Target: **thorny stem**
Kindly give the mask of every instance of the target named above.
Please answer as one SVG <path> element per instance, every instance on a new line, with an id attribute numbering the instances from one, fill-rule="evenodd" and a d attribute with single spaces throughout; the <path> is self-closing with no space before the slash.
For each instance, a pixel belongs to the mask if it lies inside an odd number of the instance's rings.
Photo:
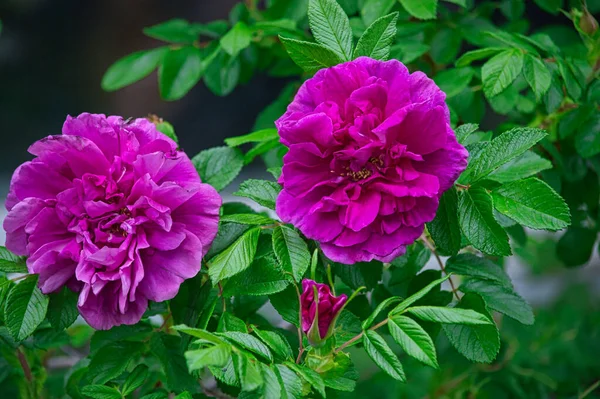
<path id="1" fill-rule="evenodd" d="M 299 302 L 299 312 L 298 314 L 299 326 L 297 330 L 298 334 L 299 346 L 299 351 L 298 356 L 295 363 L 299 364 L 301 360 L 304 350 L 303 344 L 302 321 L 302 310 L 301 295 L 298 287 L 297 284 L 293 284 L 296 290 Z"/>
<path id="2" fill-rule="evenodd" d="M 439 265 L 441 270 L 444 275 L 448 275 L 443 262 L 440 257 L 435 248 L 429 241 L 426 237 L 422 236 L 421 239 L 425 246 L 429 248 L 430 250 L 434 255 Z M 448 280 L 450 284 L 452 291 L 456 298 L 456 299 L 460 301 L 460 297 L 459 297 L 453 281 L 451 277 L 449 277 Z"/>
<path id="3" fill-rule="evenodd" d="M 335 350 L 336 353 L 341 351 L 345 348 L 349 346 L 362 337 L 364 333 L 362 332 L 347 341 Z M 387 324 L 390 318 L 386 318 L 381 322 L 368 329 L 373 330 L 375 330 Z"/>

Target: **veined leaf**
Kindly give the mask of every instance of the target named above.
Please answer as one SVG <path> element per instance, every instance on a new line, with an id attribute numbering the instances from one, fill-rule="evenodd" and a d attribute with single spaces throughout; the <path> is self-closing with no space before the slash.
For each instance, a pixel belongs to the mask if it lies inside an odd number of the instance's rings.
<path id="1" fill-rule="evenodd" d="M 11 252 L 3 246 L 0 246 L 0 272 L 9 273 L 29 273 L 26 265 L 25 258 L 16 255 Z"/>
<path id="2" fill-rule="evenodd" d="M 314 73 L 320 69 L 336 65 L 342 61 L 337 54 L 328 48 L 316 43 L 307 42 L 279 36 L 287 51 L 293 61 L 307 73 Z"/>
<path id="3" fill-rule="evenodd" d="M 154 70 L 155 70 L 169 51 L 168 47 L 161 47 L 156 49 L 139 51 L 128 55 L 118 60 L 108 68 L 102 79 L 101 85 L 104 90 L 109 91 L 114 91 L 129 85 L 142 79 L 150 74 Z"/>
<path id="4" fill-rule="evenodd" d="M 526 54 L 524 60 L 524 65 L 523 70 L 525 79 L 533 90 L 538 100 L 549 90 L 551 84 L 552 76 L 548 69 L 542 61 L 536 57 L 530 54 Z"/>
<path id="5" fill-rule="evenodd" d="M 144 345 L 140 342 L 134 342 L 120 341 L 106 345 L 93 356 L 88 367 L 89 375 L 93 377 L 93 382 L 99 384 L 103 384 L 121 375 L 128 367 L 132 360 L 140 354 Z"/>
<path id="6" fill-rule="evenodd" d="M 365 0 L 360 11 L 361 16 L 365 26 L 370 26 L 374 21 L 383 16 L 389 13 L 389 12 L 397 1 L 398 0 Z"/>
<path id="7" fill-rule="evenodd" d="M 264 256 L 254 261 L 249 268 L 231 278 L 226 284 L 223 290 L 223 296 L 228 297 L 236 295 L 269 295 L 283 291 L 290 283 L 289 279 L 283 273 L 273 256 Z"/>
<path id="8" fill-rule="evenodd" d="M 5 313 L 5 324 L 14 339 L 18 341 L 22 341 L 32 334 L 45 318 L 49 300 L 37 287 L 38 279 L 38 275 L 31 275 L 12 287 L 6 296 Z"/>
<path id="9" fill-rule="evenodd" d="M 444 277 L 433 281 L 423 288 L 414 294 L 410 296 L 403 301 L 397 306 L 389 313 L 390 316 L 401 313 L 407 309 L 411 305 L 426 295 L 435 287 L 441 284 L 448 279 L 451 275 L 447 275 Z"/>
<path id="10" fill-rule="evenodd" d="M 286 362 L 285 365 L 289 368 L 293 370 L 304 379 L 324 398 L 326 397 L 325 389 L 325 385 L 322 378 L 318 373 L 311 369 L 305 366 L 297 365 L 291 362 Z"/>
<path id="11" fill-rule="evenodd" d="M 376 365 L 393 378 L 402 382 L 406 382 L 406 378 L 401 364 L 398 358 L 389 347 L 382 337 L 373 330 L 366 330 L 363 334 L 363 342 L 366 352 Z"/>
<path id="12" fill-rule="evenodd" d="M 296 282 L 300 282 L 310 263 L 311 255 L 305 242 L 296 231 L 286 226 L 278 226 L 273 231 L 272 239 L 274 252 L 285 271 L 291 274 Z"/>
<path id="13" fill-rule="evenodd" d="M 469 51 L 463 54 L 455 63 L 455 67 L 462 67 L 470 65 L 473 62 L 478 60 L 487 58 L 505 50 L 505 48 L 497 47 L 491 48 L 485 48 Z"/>
<path id="14" fill-rule="evenodd" d="M 242 153 L 236 149 L 228 147 L 215 147 L 201 152 L 192 158 L 192 162 L 199 174 L 203 182 L 212 185 L 218 192 L 231 183 L 240 172 L 244 164 L 244 159 Z"/>
<path id="15" fill-rule="evenodd" d="M 101 385 L 100 385 L 94 384 L 96 385 L 91 385 L 85 386 L 81 389 L 81 393 L 87 397 L 95 399 L 120 399 L 123 397 L 117 388 Z"/>
<path id="16" fill-rule="evenodd" d="M 488 98 L 494 97 L 507 89 L 522 71 L 524 55 L 520 50 L 513 49 L 502 52 L 493 57 L 483 65 L 482 70 L 483 91 Z"/>
<path id="17" fill-rule="evenodd" d="M 400 315 L 390 318 L 388 324 L 389 330 L 391 335 L 394 339 L 408 355 L 420 361 L 425 364 L 437 369 L 439 367 L 437 359 L 435 346 L 431 338 L 423 328 L 414 320 L 405 316 Z"/>
<path id="18" fill-rule="evenodd" d="M 394 303 L 398 302 L 403 299 L 399 297 L 394 296 L 385 299 L 381 302 L 371 314 L 362 324 L 362 329 L 368 329 L 375 320 L 379 314 L 383 310 Z"/>
<path id="19" fill-rule="evenodd" d="M 188 46 L 177 49 L 171 49 L 164 57 L 158 71 L 160 96 L 165 100 L 170 101 L 181 99 L 200 79 L 206 66 L 203 62 L 201 53 L 198 48 L 191 46 Z"/>
<path id="20" fill-rule="evenodd" d="M 123 396 L 126 396 L 133 392 L 145 382 L 148 375 L 148 366 L 141 364 L 134 368 L 127 378 L 123 384 L 121 389 Z"/>
<path id="21" fill-rule="evenodd" d="M 245 233 L 230 246 L 218 255 L 211 259 L 208 273 L 214 285 L 223 279 L 231 277 L 243 271 L 249 267 L 253 260 L 256 252 L 260 230 L 259 228 L 253 228 Z"/>
<path id="22" fill-rule="evenodd" d="M 225 141 L 226 144 L 231 147 L 236 147 L 246 143 L 255 142 L 262 142 L 267 141 L 278 138 L 278 133 L 276 128 L 269 128 L 256 131 L 245 135 L 234 137 L 226 138 Z"/>
<path id="23" fill-rule="evenodd" d="M 491 324 L 490 320 L 483 315 L 472 310 L 455 308 L 431 306 L 420 306 L 416 307 L 409 307 L 406 311 L 425 321 L 448 324 L 466 324 L 470 325 L 475 324 Z"/>
<path id="24" fill-rule="evenodd" d="M 366 30 L 361 37 L 358 42 L 354 52 L 354 58 L 365 56 L 378 60 L 386 60 L 389 58 L 391 46 L 396 34 L 396 27 L 398 16 L 398 12 L 396 12 L 382 17 L 373 22 Z"/>
<path id="25" fill-rule="evenodd" d="M 400 0 L 400 2 L 405 9 L 413 16 L 419 19 L 427 20 L 436 18 L 437 6 L 438 0 Z"/>
<path id="26" fill-rule="evenodd" d="M 250 213 L 241 213 L 243 214 L 238 214 L 224 215 L 220 217 L 220 223 L 233 223 L 247 225 L 268 225 L 276 223 L 275 220 L 263 215 Z"/>
<path id="27" fill-rule="evenodd" d="M 184 353 L 188 368 L 191 371 L 198 370 L 208 366 L 222 367 L 226 365 L 231 355 L 231 346 L 224 344 L 216 345 L 201 349 L 191 350 Z"/>
<path id="28" fill-rule="evenodd" d="M 77 318 L 79 314 L 77 306 L 78 295 L 70 290 L 66 286 L 60 291 L 49 295 L 49 304 L 47 313 L 47 317 L 54 329 L 59 330 L 63 330 L 71 326 Z"/>
<path id="29" fill-rule="evenodd" d="M 348 61 L 352 59 L 352 33 L 348 17 L 339 4 L 334 0 L 310 0 L 308 10 L 309 25 L 316 41 L 332 51 L 343 61 Z"/>
<path id="30" fill-rule="evenodd" d="M 449 258 L 446 262 L 446 270 L 463 276 L 474 277 L 482 279 L 494 281 L 512 290 L 512 284 L 510 279 L 501 267 L 489 260 L 469 253 L 463 253 Z"/>
<path id="31" fill-rule="evenodd" d="M 281 190 L 281 186 L 275 182 L 265 180 L 249 179 L 240 184 L 239 189 L 234 195 L 249 198 L 261 205 L 271 209 L 275 209 L 275 203 L 278 195 Z"/>
<path id="32" fill-rule="evenodd" d="M 246 48 L 251 44 L 252 36 L 252 31 L 244 22 L 240 21 L 235 24 L 230 31 L 225 34 L 220 40 L 221 48 L 231 56 L 233 57 L 237 56 L 240 52 Z"/>
<path id="33" fill-rule="evenodd" d="M 274 353 L 278 356 L 283 359 L 289 359 L 292 355 L 292 351 L 290 345 L 287 340 L 278 333 L 274 331 L 260 330 L 253 326 L 253 331 Z"/>
<path id="34" fill-rule="evenodd" d="M 502 183 L 507 183 L 527 178 L 545 170 L 552 168 L 552 163 L 548 160 L 531 151 L 527 151 L 520 156 L 506 163 L 490 174 L 487 178 Z"/>
<path id="35" fill-rule="evenodd" d="M 427 228 L 432 237 L 437 248 L 444 254 L 448 254 L 452 255 L 458 253 L 461 247 L 461 234 L 458 219 L 458 196 L 456 188 L 452 187 L 442 195 L 439 205 L 437 213 L 433 221 L 427 224 Z"/>

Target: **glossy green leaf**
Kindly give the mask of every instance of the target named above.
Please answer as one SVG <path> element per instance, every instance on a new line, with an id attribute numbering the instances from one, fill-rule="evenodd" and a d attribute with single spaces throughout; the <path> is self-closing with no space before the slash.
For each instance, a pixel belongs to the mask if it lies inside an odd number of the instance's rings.
<path id="1" fill-rule="evenodd" d="M 143 31 L 145 35 L 156 39 L 174 43 L 192 44 L 195 41 L 199 39 L 199 33 L 198 25 L 189 23 L 188 21 L 181 19 L 172 19 L 153 26 L 144 28 Z"/>
<path id="2" fill-rule="evenodd" d="M 417 322 L 410 318 L 402 315 L 398 315 L 391 318 L 388 323 L 388 327 L 391 335 L 407 354 L 425 364 L 437 369 L 439 367 L 437 359 L 435 346 L 431 338 L 428 334 Z"/>
<path id="3" fill-rule="evenodd" d="M 12 287 L 6 296 L 5 313 L 5 323 L 13 338 L 18 341 L 22 341 L 31 335 L 45 318 L 49 302 L 48 297 L 41 293 L 37 286 L 38 280 L 38 275 L 31 275 Z"/>
<path id="4" fill-rule="evenodd" d="M 390 376 L 398 381 L 405 382 L 406 378 L 401 364 L 398 358 L 389 347 L 383 338 L 373 330 L 365 330 L 363 336 L 363 342 L 365 350 L 374 363 Z"/>
<path id="5" fill-rule="evenodd" d="M 462 67 L 470 65 L 472 62 L 488 58 L 506 49 L 499 47 L 491 47 L 489 48 L 485 48 L 469 51 L 460 56 L 455 63 L 456 67 Z"/>
<path id="6" fill-rule="evenodd" d="M 273 128 L 259 130 L 242 136 L 226 138 L 225 142 L 228 146 L 233 147 L 252 142 L 262 142 L 267 141 L 279 138 L 278 134 L 277 129 Z"/>
<path id="7" fill-rule="evenodd" d="M 124 396 L 128 395 L 132 393 L 143 384 L 148 376 L 149 372 L 148 366 L 141 364 L 136 366 L 128 376 L 121 388 L 121 392 L 122 392 Z"/>
<path id="8" fill-rule="evenodd" d="M 490 320 L 483 315 L 472 310 L 466 309 L 432 306 L 418 306 L 409 308 L 405 311 L 425 321 L 448 324 L 465 324 L 469 325 L 490 324 Z"/>
<path id="9" fill-rule="evenodd" d="M 49 304 L 48 306 L 47 317 L 53 328 L 57 330 L 63 330 L 71 326 L 77 318 L 79 314 L 77 307 L 78 294 L 65 287 L 58 292 L 49 295 Z"/>
<path id="10" fill-rule="evenodd" d="M 338 3 L 334 0 L 310 0 L 308 10 L 309 25 L 314 36 L 317 42 L 334 52 L 342 61 L 348 61 L 352 59 L 352 33 L 347 15 Z"/>
<path id="11" fill-rule="evenodd" d="M 434 80 L 441 90 L 446 93 L 447 98 L 453 97 L 461 93 L 465 89 L 467 88 L 474 75 L 474 69 L 467 67 L 457 68 L 445 70 L 436 75 Z"/>
<path id="12" fill-rule="evenodd" d="M 291 274 L 296 282 L 300 282 L 310 263 L 311 255 L 303 238 L 293 229 L 286 226 L 278 226 L 273 231 L 272 239 L 273 243 L 273 248 L 276 256 L 285 271 Z"/>
<path id="13" fill-rule="evenodd" d="M 240 273 L 234 276 L 228 281 L 223 290 L 223 295 L 227 297 L 238 295 L 269 295 L 280 292 L 286 288 L 290 283 L 289 277 L 285 276 L 277 262 L 272 256 L 266 256 L 256 260 L 246 269 Z"/>
<path id="14" fill-rule="evenodd" d="M 200 80 L 205 68 L 200 50 L 192 46 L 188 46 L 177 49 L 171 49 L 164 57 L 158 71 L 159 85 L 159 89 L 161 96 L 164 100 L 171 101 L 180 99 Z"/>
<path id="15" fill-rule="evenodd" d="M 389 58 L 391 46 L 396 34 L 396 26 L 398 17 L 398 13 L 396 12 L 382 17 L 373 22 L 366 30 L 360 38 L 354 51 L 353 57 L 356 58 L 362 56 L 366 56 L 378 60 L 386 60 Z"/>
<path id="16" fill-rule="evenodd" d="M 238 191 L 233 195 L 249 198 L 261 205 L 270 209 L 275 209 L 275 203 L 278 195 L 281 190 L 281 186 L 275 182 L 265 180 L 249 179 L 240 184 Z"/>
<path id="17" fill-rule="evenodd" d="M 143 343 L 139 342 L 123 341 L 117 341 L 109 344 L 103 347 L 96 353 L 92 357 L 88 367 L 89 375 L 93 377 L 93 382 L 99 384 L 103 384 L 111 380 L 120 376 L 127 368 L 134 358 L 140 355 L 143 349 Z"/>
<path id="18" fill-rule="evenodd" d="M 230 358 L 231 354 L 231 345 L 221 344 L 219 345 L 215 345 L 205 348 L 192 350 L 185 352 L 185 357 L 188 368 L 190 371 L 199 370 L 209 366 L 224 367 Z"/>
<path id="19" fill-rule="evenodd" d="M 395 303 L 400 302 L 403 298 L 392 296 L 382 301 L 362 324 L 362 329 L 366 329 L 370 327 L 377 317 L 384 309 L 390 306 Z"/>
<path id="20" fill-rule="evenodd" d="M 496 96 L 510 86 L 521 72 L 523 66 L 524 54 L 519 50 L 506 50 L 493 57 L 483 65 L 481 72 L 482 74 L 483 90 L 487 98 L 491 98 Z"/>
<path id="21" fill-rule="evenodd" d="M 440 285 L 450 277 L 450 275 L 446 275 L 445 277 L 433 281 L 415 293 L 404 300 L 390 312 L 390 316 L 404 312 L 408 307 L 422 298 L 430 292 L 434 288 Z"/>
<path id="22" fill-rule="evenodd" d="M 584 158 L 590 158 L 600 153 L 600 112 L 597 111 L 581 125 L 575 138 L 575 146 L 578 153 L 580 155 Z"/>
<path id="23" fill-rule="evenodd" d="M 293 370 L 305 380 L 324 398 L 326 397 L 325 389 L 325 385 L 321 376 L 316 372 L 308 367 L 289 362 L 286 362 L 285 365 Z"/>
<path id="24" fill-rule="evenodd" d="M 109 91 L 114 91 L 122 88 L 140 80 L 148 75 L 157 68 L 165 56 L 170 50 L 166 47 L 161 47 L 156 49 L 139 51 L 128 55 L 120 59 L 108 68 L 102 79 L 101 85 L 104 90 Z"/>
<path id="25" fill-rule="evenodd" d="M 292 355 L 292 351 L 290 345 L 287 340 L 278 333 L 274 331 L 263 330 L 253 327 L 253 332 L 278 356 L 283 359 L 289 359 Z"/>
<path id="26" fill-rule="evenodd" d="M 360 11 L 361 16 L 365 26 L 369 26 L 376 20 L 382 16 L 387 15 L 398 0 L 365 0 Z"/>
<path id="27" fill-rule="evenodd" d="M 26 265 L 25 258 L 16 255 L 11 252 L 3 246 L 0 246 L 0 272 L 9 273 L 29 273 Z"/>
<path id="28" fill-rule="evenodd" d="M 524 77 L 529 85 L 533 90 L 537 98 L 541 99 L 544 94 L 549 90 L 552 78 L 551 74 L 546 66 L 540 59 L 530 54 L 526 54 L 524 59 L 523 70 Z"/>
<path id="29" fill-rule="evenodd" d="M 336 53 L 320 44 L 297 40 L 280 36 L 280 40 L 284 45 L 286 50 L 294 62 L 307 73 L 314 73 L 321 69 L 336 65 L 342 61 Z"/>
<path id="30" fill-rule="evenodd" d="M 400 2 L 405 9 L 413 16 L 419 19 L 427 20 L 430 19 L 435 19 L 436 17 L 437 6 L 438 0 L 400 0 Z"/>
<path id="31" fill-rule="evenodd" d="M 260 230 L 259 228 L 253 228 L 245 233 L 230 246 L 218 255 L 211 259 L 208 272 L 214 286 L 220 281 L 240 273 L 249 267 L 253 260 L 256 252 Z"/>
<path id="32" fill-rule="evenodd" d="M 455 273 L 459 275 L 493 281 L 510 289 L 512 289 L 512 282 L 504 270 L 499 266 L 486 258 L 480 257 L 470 253 L 462 253 L 448 259 L 446 262 L 446 271 Z"/>
<path id="33" fill-rule="evenodd" d="M 218 191 L 220 191 L 232 182 L 242 169 L 244 163 L 243 156 L 239 150 L 228 147 L 215 147 L 201 152 L 191 159 L 203 182 L 211 185 Z"/>
<path id="34" fill-rule="evenodd" d="M 507 183 L 524 179 L 535 175 L 544 170 L 551 169 L 553 164 L 548 160 L 531 151 L 527 151 L 520 156 L 506 163 L 487 176 L 487 178 L 501 183 Z"/>
<path id="35" fill-rule="evenodd" d="M 252 31 L 245 23 L 240 21 L 233 26 L 230 31 L 225 34 L 220 40 L 221 48 L 231 56 L 235 57 L 243 50 L 248 47 L 251 43 L 252 37 Z"/>
<path id="36" fill-rule="evenodd" d="M 123 397 L 117 388 L 101 385 L 89 385 L 84 387 L 80 390 L 86 397 L 96 399 L 120 399 Z"/>

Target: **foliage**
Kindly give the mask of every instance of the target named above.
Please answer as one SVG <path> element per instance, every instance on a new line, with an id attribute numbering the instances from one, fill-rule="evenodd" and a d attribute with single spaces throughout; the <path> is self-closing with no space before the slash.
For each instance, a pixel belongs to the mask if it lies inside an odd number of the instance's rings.
<path id="1" fill-rule="evenodd" d="M 46 296 L 37 289 L 37 275 L 26 276 L 26 260 L 0 247 L 0 391 L 5 397 L 138 398 L 195 398 L 224 395 L 247 398 L 370 396 L 376 391 L 390 397 L 424 397 L 479 395 L 483 397 L 569 397 L 582 392 L 598 378 L 598 311 L 576 293 L 558 302 L 555 308 L 534 310 L 516 291 L 501 258 L 516 253 L 526 256 L 530 229 L 553 231 L 567 229 L 553 247 L 562 263 L 569 268 L 587 263 L 595 250 L 600 220 L 599 196 L 600 150 L 600 32 L 592 14 L 599 2 L 535 0 L 533 5 L 517 0 L 475 2 L 466 0 L 275 0 L 264 2 L 252 0 L 235 5 L 227 20 L 201 24 L 176 18 L 145 29 L 144 34 L 161 42 L 159 47 L 126 55 L 108 68 L 101 84 L 106 91 L 120 90 L 157 70 L 159 95 L 168 102 L 180 99 L 201 81 L 216 95 L 225 96 L 258 73 L 293 79 L 274 102 L 258 116 L 254 131 L 197 154 L 191 159 L 203 181 L 222 191 L 234 181 L 244 166 L 260 157 L 275 179 L 242 181 L 234 195 L 255 203 L 252 207 L 234 201 L 223 205 L 219 232 L 198 276 L 185 282 L 174 300 L 153 304 L 139 324 L 95 332 L 77 319 L 77 301 L 68 289 Z M 470 151 L 469 164 L 455 186 L 442 196 L 436 218 L 427 225 L 426 233 L 401 256 L 387 265 L 376 261 L 350 266 L 333 263 L 322 255 L 316 243 L 274 217 L 283 148 L 273 122 L 283 113 L 301 82 L 321 69 L 360 57 L 398 60 L 431 76 L 445 93 L 458 140 Z M 334 334 L 321 349 L 309 346 L 299 326 L 299 296 L 303 277 L 328 282 L 335 291 L 352 297 L 337 321 Z M 535 6 L 570 23 L 573 29 L 551 25 L 532 31 L 524 11 Z M 47 358 L 72 360 L 68 367 L 52 367 Z M 173 127 L 161 120 L 161 130 L 176 139 Z M 422 270 L 430 258 L 440 270 Z M 358 377 L 375 373 L 368 381 Z"/>

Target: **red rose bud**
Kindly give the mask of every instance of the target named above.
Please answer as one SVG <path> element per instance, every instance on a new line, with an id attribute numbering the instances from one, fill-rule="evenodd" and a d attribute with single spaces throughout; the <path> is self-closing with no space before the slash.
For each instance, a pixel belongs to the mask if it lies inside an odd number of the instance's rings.
<path id="1" fill-rule="evenodd" d="M 326 339 L 330 337 L 335 326 L 335 322 L 347 300 L 347 295 L 341 295 L 337 298 L 331 294 L 329 286 L 325 284 L 321 284 L 309 279 L 302 280 L 303 292 L 301 296 L 302 324 L 302 329 L 307 335 L 309 341 L 312 345 L 317 347 L 322 345 Z M 317 297 L 315 299 L 315 292 Z"/>
<path id="2" fill-rule="evenodd" d="M 580 19 L 579 24 L 579 28 L 589 36 L 593 35 L 597 32 L 598 28 L 598 23 L 595 18 L 591 15 L 587 9 L 586 9 Z"/>

